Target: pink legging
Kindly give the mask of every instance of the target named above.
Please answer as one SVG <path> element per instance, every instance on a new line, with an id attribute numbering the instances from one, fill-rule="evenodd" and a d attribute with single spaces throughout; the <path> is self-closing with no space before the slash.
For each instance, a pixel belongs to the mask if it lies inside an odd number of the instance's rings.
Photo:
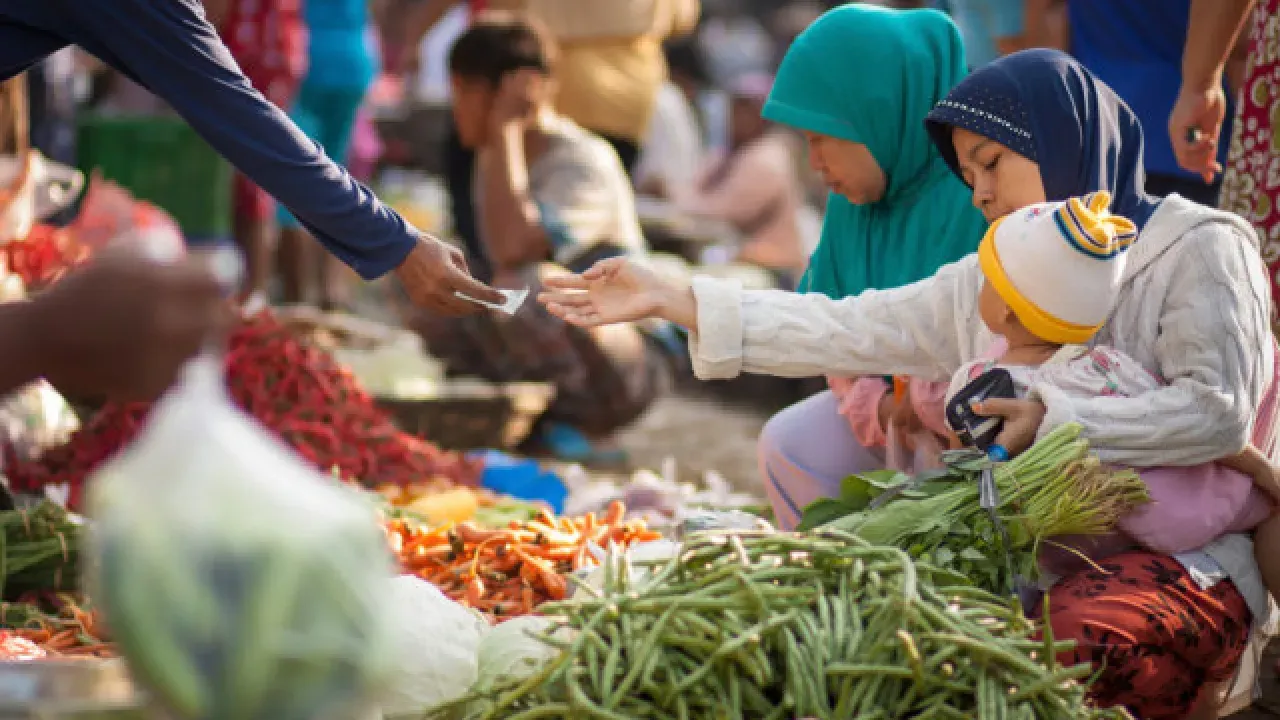
<path id="1" fill-rule="evenodd" d="M 825 391 L 781 411 L 768 421 L 761 434 L 758 446 L 759 462 L 766 490 L 780 529 L 789 530 L 795 527 L 805 506 L 820 498 L 838 496 L 842 479 L 851 474 L 884 468 L 885 461 L 884 448 L 867 448 L 858 443 L 847 420 L 838 412 L 838 402 L 832 392 Z"/>

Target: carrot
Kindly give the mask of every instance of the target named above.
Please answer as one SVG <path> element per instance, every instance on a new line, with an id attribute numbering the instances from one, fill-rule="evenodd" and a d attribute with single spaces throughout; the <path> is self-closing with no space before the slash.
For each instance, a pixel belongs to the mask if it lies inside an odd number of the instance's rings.
<path id="1" fill-rule="evenodd" d="M 405 539 L 396 550 L 402 570 L 434 583 L 443 593 L 461 603 L 498 619 L 534 612 L 543 602 L 566 598 L 570 588 L 563 573 L 580 570 L 593 564 L 589 543 L 622 546 L 660 538 L 660 534 L 648 529 L 642 521 L 627 522 L 625 505 L 616 501 L 602 514 L 589 513 L 578 518 L 558 517 L 543 507 L 533 520 L 525 522 L 512 521 L 497 529 L 478 527 L 474 523 L 446 524 L 429 528 L 411 520 L 388 521 L 384 526 L 389 533 Z"/>
<path id="2" fill-rule="evenodd" d="M 624 519 L 626 510 L 624 505 L 621 501 L 613 500 L 610 504 L 603 519 L 603 524 L 610 526 L 616 525 Z"/>
<path id="3" fill-rule="evenodd" d="M 455 526 L 454 530 L 462 542 L 466 544 L 481 543 L 496 539 L 501 539 L 507 537 L 508 530 L 483 530 L 471 523 L 462 523 Z"/>
<path id="4" fill-rule="evenodd" d="M 545 540 L 553 544 L 574 544 L 578 539 L 577 531 L 564 531 L 556 527 L 554 522 L 550 523 L 544 523 L 537 521 L 532 521 L 526 524 L 528 530 L 541 536 Z"/>
<path id="5" fill-rule="evenodd" d="M 468 581 L 465 596 L 466 601 L 473 604 L 478 604 L 484 602 L 485 592 L 485 583 L 478 577 L 474 576 Z"/>

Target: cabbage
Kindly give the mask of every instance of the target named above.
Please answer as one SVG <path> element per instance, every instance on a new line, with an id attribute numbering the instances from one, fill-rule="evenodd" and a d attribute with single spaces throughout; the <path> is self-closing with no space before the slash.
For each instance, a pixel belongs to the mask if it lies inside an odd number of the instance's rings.
<path id="1" fill-rule="evenodd" d="M 490 630 L 480 642 L 479 651 L 479 678 L 476 685 L 476 690 L 484 690 L 509 680 L 521 680 L 533 675 L 543 665 L 556 657 L 561 651 L 535 637 L 549 633 L 554 625 L 554 620 L 537 616 L 522 616 L 507 621 Z M 567 628 L 556 635 L 563 638 L 570 632 Z"/>
<path id="2" fill-rule="evenodd" d="M 432 584 L 413 576 L 402 576 L 390 581 L 391 622 L 397 633 L 394 651 L 395 669 L 391 685 L 381 704 L 385 718 L 420 717 L 437 706 L 457 699 L 466 693 L 477 679 L 477 659 L 483 636 L 490 631 L 485 620 L 447 597 Z"/>

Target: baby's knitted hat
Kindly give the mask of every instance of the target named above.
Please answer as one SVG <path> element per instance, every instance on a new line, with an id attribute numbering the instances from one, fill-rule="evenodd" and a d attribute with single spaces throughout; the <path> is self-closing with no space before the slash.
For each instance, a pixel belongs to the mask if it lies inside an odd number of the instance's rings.
<path id="1" fill-rule="evenodd" d="M 1083 198 L 1072 198 L 1064 202 L 1038 204 L 1016 211 L 992 224 L 979 247 L 980 264 L 987 280 L 1029 331 L 1045 341 L 1062 344 L 1085 344 L 1105 322 L 1116 298 L 1124 269 L 1125 252 L 1136 238 L 1136 227 L 1129 219 L 1109 214 L 1110 194 L 1098 191 Z"/>

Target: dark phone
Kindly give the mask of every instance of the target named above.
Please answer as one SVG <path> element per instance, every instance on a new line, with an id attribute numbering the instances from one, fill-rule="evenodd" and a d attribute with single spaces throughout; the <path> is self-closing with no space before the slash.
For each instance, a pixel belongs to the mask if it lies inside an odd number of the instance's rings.
<path id="1" fill-rule="evenodd" d="M 946 408 L 946 419 L 953 430 L 966 445 L 987 451 L 1002 429 L 1004 419 L 997 417 L 988 417 L 977 415 L 970 405 L 991 398 L 1016 399 L 1016 389 L 1011 375 L 1006 369 L 994 368 L 969 383 L 950 400 Z"/>

